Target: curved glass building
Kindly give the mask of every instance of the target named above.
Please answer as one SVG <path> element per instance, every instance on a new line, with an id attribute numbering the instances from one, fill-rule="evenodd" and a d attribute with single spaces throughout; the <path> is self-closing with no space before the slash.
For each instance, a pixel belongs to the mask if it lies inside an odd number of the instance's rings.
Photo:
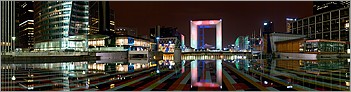
<path id="1" fill-rule="evenodd" d="M 87 51 L 87 33 L 89 29 L 88 27 L 89 15 L 89 6 L 88 1 L 44 1 L 40 2 L 34 2 L 34 11 L 35 11 L 34 15 L 35 19 L 34 18 L 35 29 L 34 27 L 35 33 L 34 40 L 35 44 L 34 46 L 35 50 L 64 50 Z"/>

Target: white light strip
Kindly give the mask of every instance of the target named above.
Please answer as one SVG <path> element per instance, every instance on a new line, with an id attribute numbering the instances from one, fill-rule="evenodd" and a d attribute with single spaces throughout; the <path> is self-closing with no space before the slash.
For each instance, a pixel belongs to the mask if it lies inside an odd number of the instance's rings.
<path id="1" fill-rule="evenodd" d="M 28 22 L 34 22 L 34 20 L 27 20 L 25 21 L 18 25 L 20 26 Z"/>

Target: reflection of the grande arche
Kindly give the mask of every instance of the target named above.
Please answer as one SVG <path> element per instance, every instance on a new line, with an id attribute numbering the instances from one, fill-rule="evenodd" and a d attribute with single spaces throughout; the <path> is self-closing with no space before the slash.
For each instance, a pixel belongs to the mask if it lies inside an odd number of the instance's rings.
<path id="1" fill-rule="evenodd" d="M 191 87 L 195 86 L 198 87 L 217 87 L 222 88 L 222 60 L 204 60 L 194 60 L 196 61 L 191 61 Z M 206 64 L 210 64 L 208 63 L 215 63 L 216 70 L 215 75 L 216 73 L 216 82 L 212 82 L 206 78 L 202 77 L 206 75 L 206 71 L 205 70 Z"/>

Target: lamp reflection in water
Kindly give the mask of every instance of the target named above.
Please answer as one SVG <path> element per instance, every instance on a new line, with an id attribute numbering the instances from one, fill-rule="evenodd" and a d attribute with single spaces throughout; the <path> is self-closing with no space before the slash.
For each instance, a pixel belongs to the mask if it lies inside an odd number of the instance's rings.
<path id="1" fill-rule="evenodd" d="M 222 60 L 216 60 L 216 83 L 204 82 L 200 82 L 196 81 L 198 80 L 198 61 L 196 60 L 194 61 L 192 61 L 191 64 L 191 89 L 193 86 L 202 87 L 217 87 L 222 88 Z"/>
<path id="2" fill-rule="evenodd" d="M 182 68 L 181 73 L 184 73 L 185 71 L 185 67 L 184 66 L 186 61 L 184 59 L 182 62 Z"/>

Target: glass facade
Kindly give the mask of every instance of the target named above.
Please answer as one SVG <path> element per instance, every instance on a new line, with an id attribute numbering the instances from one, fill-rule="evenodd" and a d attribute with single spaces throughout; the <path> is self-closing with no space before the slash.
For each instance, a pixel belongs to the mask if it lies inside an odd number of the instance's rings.
<path id="1" fill-rule="evenodd" d="M 45 1 L 41 2 L 34 2 L 34 11 L 35 33 L 36 34 L 34 38 L 35 42 L 34 48 L 37 50 L 59 50 L 72 49 L 78 51 L 84 51 L 87 46 L 86 35 L 89 29 L 88 24 L 89 19 L 88 2 L 86 1 Z"/>
<path id="2" fill-rule="evenodd" d="M 89 34 L 94 34 L 105 33 L 102 31 L 106 31 L 104 30 L 109 29 L 109 31 L 115 31 L 115 11 L 111 9 L 109 9 L 109 3 L 105 1 L 89 1 L 89 30 Z M 104 9 L 106 9 L 110 11 L 108 12 L 104 11 Z M 103 28 L 105 27 L 106 29 Z"/>
<path id="3" fill-rule="evenodd" d="M 180 48 L 181 41 L 178 39 L 176 38 L 178 37 L 167 37 L 163 38 L 159 38 L 158 43 L 159 43 L 158 47 L 158 51 L 167 52 L 174 52 L 175 48 Z"/>
<path id="4" fill-rule="evenodd" d="M 91 46 L 96 46 L 94 47 L 99 46 L 105 46 L 105 40 L 104 39 L 100 39 L 98 40 L 89 40 L 89 41 L 88 45 Z"/>
<path id="5" fill-rule="evenodd" d="M 116 46 L 123 45 L 137 46 L 144 47 L 150 47 L 150 41 L 144 40 L 142 39 L 138 39 L 130 37 L 116 37 Z M 132 39 L 134 40 L 131 40 Z"/>
<path id="6" fill-rule="evenodd" d="M 345 7 L 347 8 L 343 8 L 326 12 L 308 17 L 301 19 L 297 20 L 297 21 L 292 23 L 292 33 L 294 34 L 298 34 L 305 35 L 310 38 L 315 39 L 338 40 L 336 41 L 349 41 L 349 34 L 348 30 L 350 30 L 349 27 L 349 7 Z"/>
<path id="7" fill-rule="evenodd" d="M 16 16 L 16 20 L 18 20 L 18 24 L 16 24 L 17 29 L 18 27 L 16 34 L 17 32 L 16 36 L 18 39 L 18 41 L 16 43 L 16 48 L 21 48 L 26 49 L 24 48 L 29 48 L 29 49 L 33 47 L 34 43 L 33 39 L 34 37 L 34 21 L 33 17 L 34 13 L 33 6 L 34 1 L 24 1 L 20 2 L 16 2 L 16 9 L 17 7 Z"/>
<path id="8" fill-rule="evenodd" d="M 346 46 L 345 42 L 341 42 L 325 41 L 306 41 L 305 46 L 305 51 L 308 52 L 312 52 L 327 53 L 343 53 L 347 52 L 345 50 L 345 44 Z"/>

